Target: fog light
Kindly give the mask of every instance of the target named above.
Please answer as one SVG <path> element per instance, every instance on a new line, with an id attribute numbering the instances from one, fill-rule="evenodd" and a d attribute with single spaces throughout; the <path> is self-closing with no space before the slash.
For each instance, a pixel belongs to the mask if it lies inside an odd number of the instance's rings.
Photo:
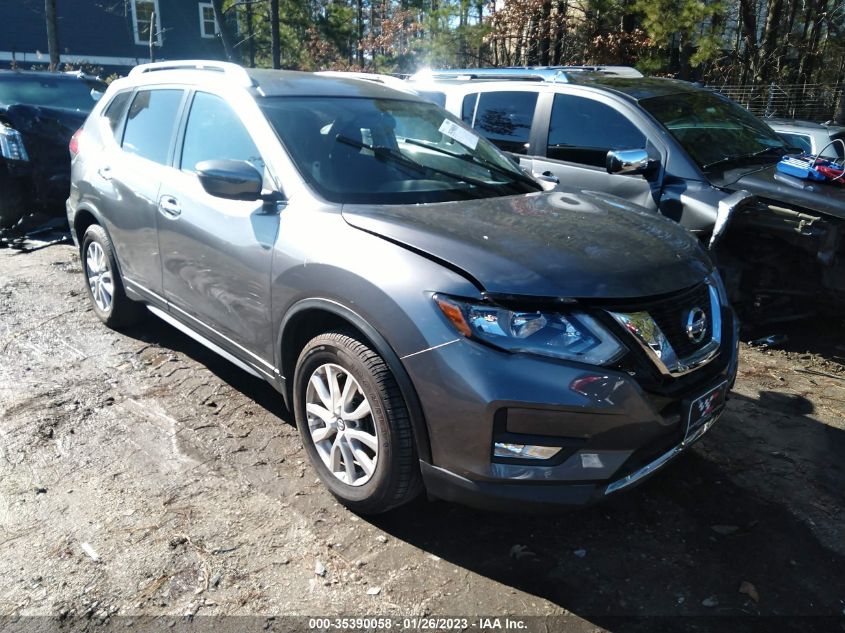
<path id="1" fill-rule="evenodd" d="M 551 458 L 561 451 L 561 447 L 555 447 L 506 443 L 496 442 L 494 445 L 494 457 L 500 457 L 522 459 L 530 459 L 545 460 Z"/>

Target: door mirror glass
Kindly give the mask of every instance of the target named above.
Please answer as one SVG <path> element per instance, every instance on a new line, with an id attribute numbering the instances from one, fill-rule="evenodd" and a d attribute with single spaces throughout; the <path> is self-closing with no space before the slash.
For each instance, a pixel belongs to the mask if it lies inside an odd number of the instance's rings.
<path id="1" fill-rule="evenodd" d="M 612 150 L 607 153 L 606 164 L 608 174 L 641 174 L 648 170 L 651 165 L 651 163 L 648 153 L 645 149 L 633 149 L 629 150 Z"/>
<path id="2" fill-rule="evenodd" d="M 213 196 L 227 199 L 249 201 L 254 201 L 260 199 L 263 186 L 263 177 L 254 166 L 245 161 L 227 160 L 207 160 L 196 164 L 196 172 L 201 184 L 206 192 Z"/>

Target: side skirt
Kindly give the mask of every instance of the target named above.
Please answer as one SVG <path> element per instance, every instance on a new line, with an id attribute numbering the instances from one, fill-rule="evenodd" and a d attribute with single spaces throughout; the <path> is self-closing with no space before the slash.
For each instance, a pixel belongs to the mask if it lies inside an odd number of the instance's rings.
<path id="1" fill-rule="evenodd" d="M 217 345 L 160 309 L 151 305 L 147 304 L 147 309 L 156 316 L 182 332 L 209 349 L 227 360 L 249 374 L 261 379 L 266 380 L 266 376 L 264 376 L 254 369 Z"/>

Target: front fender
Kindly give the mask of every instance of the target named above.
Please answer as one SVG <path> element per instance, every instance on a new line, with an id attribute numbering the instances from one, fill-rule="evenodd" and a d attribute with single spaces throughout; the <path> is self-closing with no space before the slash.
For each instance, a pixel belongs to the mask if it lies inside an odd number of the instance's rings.
<path id="1" fill-rule="evenodd" d="M 285 339 L 291 337 L 291 325 L 301 314 L 317 310 L 331 314 L 347 322 L 364 335 L 373 348 L 387 364 L 396 380 L 409 412 L 419 457 L 428 462 L 432 461 L 428 429 L 416 390 L 399 357 L 381 333 L 365 319 L 350 308 L 332 300 L 321 298 L 311 298 L 299 301 L 288 311 L 280 328 L 278 350 L 285 350 Z M 287 378 L 284 395 L 288 409 L 292 408 L 292 375 Z"/>

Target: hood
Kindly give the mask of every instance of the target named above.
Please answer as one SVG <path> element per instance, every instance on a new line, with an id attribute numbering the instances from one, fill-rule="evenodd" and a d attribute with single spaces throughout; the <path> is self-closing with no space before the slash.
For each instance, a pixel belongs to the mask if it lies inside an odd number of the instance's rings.
<path id="1" fill-rule="evenodd" d="M 349 224 L 426 254 L 464 272 L 489 292 L 537 297 L 572 298 L 630 298 L 662 294 L 699 284 L 712 268 L 709 258 L 696 239 L 674 222 L 616 197 L 593 192 L 561 190 L 554 192 L 433 204 L 368 206 L 344 205 L 343 216 Z"/>
<path id="2" fill-rule="evenodd" d="M 823 182 L 815 182 L 792 177 L 778 172 L 775 164 L 759 170 L 736 177 L 726 177 L 722 182 L 714 181 L 716 185 L 736 190 L 743 189 L 755 194 L 761 198 L 776 202 L 784 203 L 790 206 L 800 207 L 839 218 L 845 219 L 845 186 Z"/>

